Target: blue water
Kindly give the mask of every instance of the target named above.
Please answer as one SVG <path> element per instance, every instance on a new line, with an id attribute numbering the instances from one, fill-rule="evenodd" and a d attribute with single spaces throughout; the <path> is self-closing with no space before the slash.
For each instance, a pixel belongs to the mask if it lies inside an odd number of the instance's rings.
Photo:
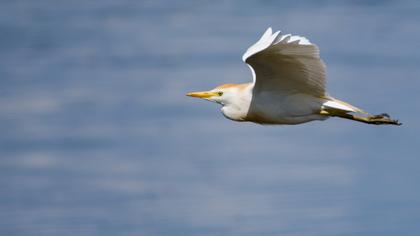
<path id="1" fill-rule="evenodd" d="M 419 145 L 420 85 L 420 3 L 416 1 L 303 1 L 162 1 L 86 1 L 20 0 L 0 2 L 0 235 L 222 235 L 283 235 L 292 236 L 379 235 L 420 235 L 420 149 Z M 251 81 L 251 74 L 239 58 L 268 26 L 290 33 L 304 35 L 320 47 L 322 57 L 328 65 L 328 87 L 331 94 L 373 113 L 387 112 L 405 123 L 399 127 L 370 126 L 337 119 L 294 126 L 264 126 L 229 121 L 222 116 L 217 105 L 183 96 L 186 92 L 209 89 L 223 83 Z"/>

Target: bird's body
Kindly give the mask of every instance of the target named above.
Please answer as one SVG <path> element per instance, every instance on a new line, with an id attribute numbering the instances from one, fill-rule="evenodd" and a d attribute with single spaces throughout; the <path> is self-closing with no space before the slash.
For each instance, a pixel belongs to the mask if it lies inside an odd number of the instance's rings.
<path id="1" fill-rule="evenodd" d="M 323 102 L 323 99 L 316 99 L 311 96 L 300 94 L 287 95 L 280 93 L 271 91 L 267 91 L 257 94 L 253 94 L 254 88 L 253 83 L 247 83 L 243 84 L 230 84 L 221 86 L 217 88 L 227 90 L 231 97 L 228 101 L 222 104 L 223 106 L 221 110 L 224 116 L 229 119 L 236 121 L 248 121 L 263 124 L 297 124 L 307 122 L 313 120 L 323 120 L 329 117 L 327 117 L 319 114 L 320 108 Z"/>
<path id="2" fill-rule="evenodd" d="M 388 115 L 384 114 L 373 116 L 349 104 L 333 98 L 326 93 L 325 86 L 326 68 L 319 56 L 319 51 L 316 45 L 312 44 L 304 37 L 288 35 L 281 35 L 279 31 L 273 34 L 270 27 L 256 44 L 251 46 L 245 53 L 242 59 L 250 67 L 253 74 L 253 83 L 235 84 L 227 84 L 219 86 L 210 91 L 189 93 L 188 96 L 203 98 L 221 104 L 223 114 L 226 118 L 236 121 L 246 121 L 264 124 L 298 124 L 316 120 L 324 120 L 333 116 L 374 124 L 399 124 L 398 121 L 390 119 Z M 352 113 L 365 114 L 359 117 Z"/>

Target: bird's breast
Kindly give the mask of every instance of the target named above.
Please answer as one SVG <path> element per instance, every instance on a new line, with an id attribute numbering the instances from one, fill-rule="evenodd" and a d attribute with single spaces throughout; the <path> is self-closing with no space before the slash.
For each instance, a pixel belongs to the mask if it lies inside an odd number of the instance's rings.
<path id="1" fill-rule="evenodd" d="M 318 116 L 321 105 L 315 97 L 299 94 L 291 94 L 265 93 L 258 96 L 253 96 L 251 104 L 245 120 L 262 124 L 297 124 L 307 122 L 313 120 L 317 120 L 323 118 Z"/>
<path id="2" fill-rule="evenodd" d="M 232 105 L 224 105 L 221 110 L 223 115 L 227 118 L 236 121 L 246 121 L 246 119 L 248 111 L 249 106 L 245 107 L 241 107 Z"/>

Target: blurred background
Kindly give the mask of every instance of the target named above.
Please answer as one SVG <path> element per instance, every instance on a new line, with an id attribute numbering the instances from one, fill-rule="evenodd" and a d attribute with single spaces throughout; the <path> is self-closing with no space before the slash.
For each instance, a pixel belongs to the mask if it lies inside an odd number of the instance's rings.
<path id="1" fill-rule="evenodd" d="M 416 1 L 270 1 L 233 0 L 229 1 L 111 1 L 2 0 L 0 11 L 0 235 L 7 235 L 233 235 L 286 235 L 291 236 L 328 235 L 420 235 L 420 185 L 419 133 L 420 97 L 420 3 Z M 185 92 L 209 89 L 223 83 L 239 83 L 251 81 L 251 72 L 241 60 L 242 54 L 270 25 L 276 30 L 305 36 L 320 47 L 322 57 L 328 66 L 328 88 L 331 94 L 373 113 L 387 112 L 404 123 L 401 127 L 373 126 L 332 118 L 325 122 L 313 122 L 297 126 L 264 126 L 248 123 L 236 123 L 223 118 L 216 104 L 186 97 Z"/>

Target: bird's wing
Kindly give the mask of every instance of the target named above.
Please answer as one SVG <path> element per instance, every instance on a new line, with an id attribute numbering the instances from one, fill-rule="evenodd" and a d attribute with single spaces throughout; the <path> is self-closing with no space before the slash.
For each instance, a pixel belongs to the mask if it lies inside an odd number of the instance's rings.
<path id="1" fill-rule="evenodd" d="M 250 47 L 244 54 L 242 58 L 249 66 L 253 74 L 254 88 L 255 92 L 261 92 L 269 90 L 282 91 L 285 93 L 301 93 L 308 94 L 319 97 L 325 96 L 326 68 L 319 56 L 319 51 L 317 46 L 309 42 L 309 40 L 303 37 L 291 35 L 283 35 L 278 31 L 273 34 L 271 28 L 268 28 L 259 41 Z"/>

